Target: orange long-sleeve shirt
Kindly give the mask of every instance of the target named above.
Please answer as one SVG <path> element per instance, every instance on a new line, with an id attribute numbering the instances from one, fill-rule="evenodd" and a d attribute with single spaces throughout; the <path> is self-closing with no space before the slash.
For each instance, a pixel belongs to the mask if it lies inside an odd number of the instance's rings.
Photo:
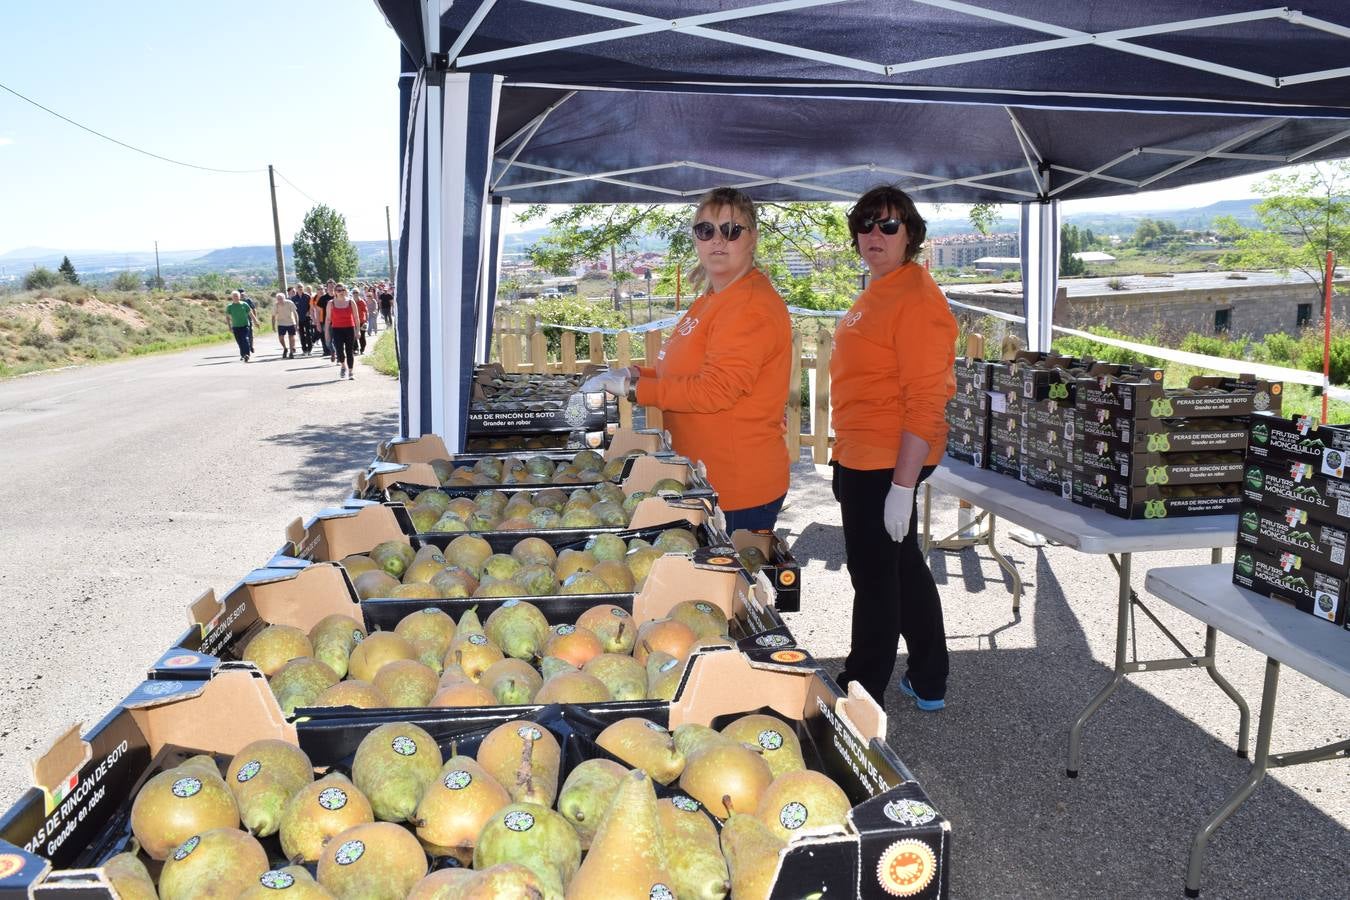
<path id="1" fill-rule="evenodd" d="M 958 327 L 942 292 L 925 269 L 912 261 L 870 283 L 836 327 L 830 370 L 832 422 L 836 437 L 833 458 L 846 467 L 863 470 L 888 469 L 895 467 L 902 433 L 909 431 L 929 444 L 926 466 L 939 462 L 945 450 L 947 430 L 944 407 L 955 392 L 954 355 Z"/>
<path id="2" fill-rule="evenodd" d="M 661 409 L 675 450 L 692 459 L 703 460 L 722 507 L 733 511 L 766 504 L 786 493 L 789 481 L 784 416 L 791 366 L 792 332 L 786 306 L 764 274 L 756 268 L 719 292 L 706 293 L 694 302 L 673 329 L 653 367 L 642 367 L 636 390 L 637 402 Z"/>

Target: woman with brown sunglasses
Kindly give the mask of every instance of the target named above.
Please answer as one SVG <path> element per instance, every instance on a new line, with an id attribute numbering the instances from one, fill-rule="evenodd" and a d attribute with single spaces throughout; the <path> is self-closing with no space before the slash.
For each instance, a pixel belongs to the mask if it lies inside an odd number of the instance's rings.
<path id="1" fill-rule="evenodd" d="M 739 189 L 717 188 L 703 197 L 696 208 L 692 230 L 705 292 L 687 309 L 650 365 L 612 370 L 591 377 L 582 390 L 606 390 L 661 410 L 675 450 L 706 465 L 710 484 L 717 490 L 729 533 L 738 529 L 772 529 L 789 486 L 789 470 L 784 419 L 791 366 L 792 329 L 786 306 L 764 273 L 756 267 L 754 254 L 758 238 L 757 217 L 753 201 Z"/>
<path id="2" fill-rule="evenodd" d="M 841 686 L 856 680 L 881 704 L 896 664 L 898 639 L 903 635 L 908 652 L 907 669 L 898 686 L 924 712 L 945 707 L 948 661 L 941 600 L 916 536 L 915 490 L 943 457 L 946 438 L 945 406 L 956 390 L 953 370 L 957 325 L 942 292 L 918 260 L 927 227 L 910 197 L 896 187 L 882 186 L 864 193 L 847 215 L 854 246 L 869 270 L 870 282 L 836 328 L 830 374 L 832 421 L 836 436 L 832 461 L 834 494 L 841 506 L 847 564 L 854 591 L 851 650 L 839 679 Z"/>

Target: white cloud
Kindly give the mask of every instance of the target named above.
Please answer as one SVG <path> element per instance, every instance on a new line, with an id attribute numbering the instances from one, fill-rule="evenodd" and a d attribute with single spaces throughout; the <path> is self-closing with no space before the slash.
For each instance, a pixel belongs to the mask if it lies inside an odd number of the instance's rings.
<path id="1" fill-rule="evenodd" d="M 11 145 L 15 143 L 14 139 L 12 138 L 0 136 L 0 146 Z"/>

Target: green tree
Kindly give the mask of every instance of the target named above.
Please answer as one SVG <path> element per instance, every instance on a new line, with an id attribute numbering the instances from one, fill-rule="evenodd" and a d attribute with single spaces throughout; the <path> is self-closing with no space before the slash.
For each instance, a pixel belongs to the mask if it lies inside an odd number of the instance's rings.
<path id="1" fill-rule="evenodd" d="M 80 280 L 75 268 L 70 260 L 68 256 L 63 256 L 63 260 L 57 270 L 59 274 L 67 283 L 74 284 L 78 284 Z"/>
<path id="2" fill-rule="evenodd" d="M 329 279 L 349 280 L 355 277 L 358 267 L 358 255 L 348 236 L 345 218 L 327 205 L 319 204 L 307 213 L 293 241 L 293 250 L 297 275 L 301 282 L 322 282 Z"/>
<path id="3" fill-rule="evenodd" d="M 1087 268 L 1081 259 L 1076 258 L 1073 254 L 1080 252 L 1083 248 L 1083 242 L 1082 235 L 1076 226 L 1066 224 L 1061 226 L 1059 264 L 1059 275 L 1064 276 L 1082 276 Z"/>
<path id="4" fill-rule="evenodd" d="M 1316 284 L 1318 298 L 1325 295 L 1325 254 L 1332 250 L 1341 261 L 1350 256 L 1350 161 L 1340 160 L 1296 168 L 1286 173 L 1274 173 L 1255 185 L 1255 190 L 1263 199 L 1254 208 L 1261 224 L 1249 230 L 1232 217 L 1218 218 L 1213 225 L 1225 237 L 1233 241 L 1233 250 L 1222 255 L 1221 262 L 1226 267 L 1301 271 Z"/>
<path id="5" fill-rule="evenodd" d="M 111 285 L 114 290 L 123 291 L 135 291 L 141 289 L 141 279 L 135 272 L 129 271 L 121 271 L 114 278 Z"/>
<path id="6" fill-rule="evenodd" d="M 25 275 L 23 282 L 25 290 L 51 289 L 61 283 L 61 276 L 52 270 L 42 266 L 37 266 Z"/>

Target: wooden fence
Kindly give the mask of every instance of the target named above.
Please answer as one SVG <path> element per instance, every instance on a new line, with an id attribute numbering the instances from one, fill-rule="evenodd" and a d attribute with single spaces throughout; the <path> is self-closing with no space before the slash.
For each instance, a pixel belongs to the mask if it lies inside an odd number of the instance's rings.
<path id="1" fill-rule="evenodd" d="M 498 313 L 494 322 L 494 357 L 507 372 L 578 373 L 587 365 L 614 366 L 645 365 L 647 360 L 655 359 L 664 341 L 663 331 L 650 331 L 640 334 L 624 331 L 612 336 L 613 356 L 607 356 L 606 335 L 554 329 L 556 352 L 549 349 L 548 336 L 533 316 Z M 832 348 L 832 333 L 821 327 L 811 338 L 812 348 L 805 348 L 807 334 L 793 329 L 792 363 L 785 417 L 789 460 L 797 462 L 803 446 L 810 447 L 815 464 L 827 464 L 832 440 L 830 432 L 830 363 Z M 645 406 L 647 428 L 663 427 L 661 410 Z M 620 426 L 632 427 L 632 404 L 620 398 Z M 806 415 L 803 410 L 804 375 L 809 388 Z"/>

